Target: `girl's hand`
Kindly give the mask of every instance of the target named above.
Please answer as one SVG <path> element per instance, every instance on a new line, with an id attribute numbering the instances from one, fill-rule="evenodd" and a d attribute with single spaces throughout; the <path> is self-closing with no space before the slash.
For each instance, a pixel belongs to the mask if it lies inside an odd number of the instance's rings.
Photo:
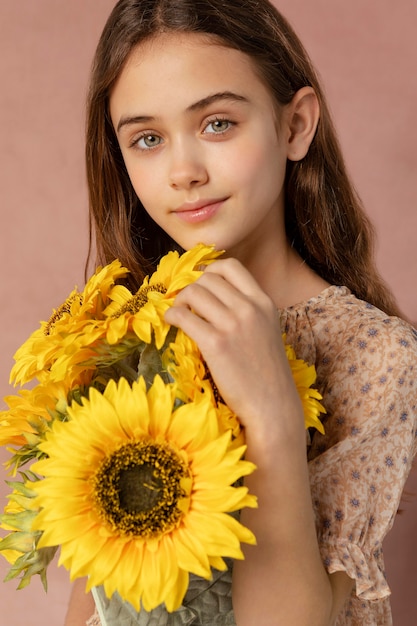
<path id="1" fill-rule="evenodd" d="M 167 322 L 180 328 L 197 343 L 208 366 L 221 395 L 230 408 L 236 413 L 247 430 L 254 426 L 259 435 L 270 433 L 271 427 L 277 428 L 279 413 L 283 413 L 288 420 L 288 413 L 298 413 L 303 429 L 302 409 L 287 361 L 282 339 L 278 312 L 273 303 L 249 272 L 236 259 L 221 259 L 210 265 L 196 282 L 183 289 L 178 295 L 172 308 L 168 310 L 165 317 Z"/>
<path id="2" fill-rule="evenodd" d="M 242 509 L 240 520 L 257 536 L 257 546 L 244 547 L 245 559 L 234 563 L 233 580 L 233 601 L 237 623 L 309 623 L 312 614 L 316 625 L 332 623 L 352 588 L 352 582 L 345 573 L 334 573 L 331 583 L 324 569 L 318 547 L 309 481 L 303 411 L 284 350 L 278 312 L 272 301 L 263 291 L 248 271 L 235 259 L 222 259 L 211 264 L 199 279 L 179 293 L 173 307 L 166 312 L 166 321 L 180 328 L 197 342 L 224 400 L 239 417 L 244 426 L 247 446 L 246 457 L 256 464 L 257 470 L 245 479 L 245 485 L 258 497 L 259 509 Z M 334 617 L 328 618 L 335 594 Z M 294 602 L 294 598 L 301 598 L 302 602 Z"/>

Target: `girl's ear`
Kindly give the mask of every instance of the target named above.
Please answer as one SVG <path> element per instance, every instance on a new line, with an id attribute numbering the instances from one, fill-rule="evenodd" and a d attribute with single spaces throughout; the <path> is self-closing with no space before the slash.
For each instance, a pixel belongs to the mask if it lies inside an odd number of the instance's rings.
<path id="1" fill-rule="evenodd" d="M 292 161 L 298 161 L 305 157 L 316 132 L 320 114 L 320 110 L 318 101 L 314 88 L 306 86 L 297 91 L 292 100 L 289 104 L 286 113 L 286 119 L 288 132 L 287 153 L 287 158 Z"/>

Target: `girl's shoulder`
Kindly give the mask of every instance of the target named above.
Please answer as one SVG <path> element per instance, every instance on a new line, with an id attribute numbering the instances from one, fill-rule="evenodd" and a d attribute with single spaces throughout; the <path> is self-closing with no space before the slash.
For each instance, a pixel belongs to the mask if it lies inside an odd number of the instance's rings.
<path id="1" fill-rule="evenodd" d="M 292 344 L 300 357 L 317 364 L 343 357 L 356 355 L 357 359 L 362 360 L 367 356 L 375 360 L 378 356 L 393 357 L 395 352 L 397 358 L 417 359 L 417 331 L 407 322 L 397 317 L 390 316 L 374 306 L 358 298 L 346 286 L 329 286 L 315 297 L 281 311 L 282 330 L 286 333 L 288 342 Z"/>
<path id="2" fill-rule="evenodd" d="M 305 316 L 315 320 L 344 319 L 345 321 L 351 319 L 355 323 L 360 320 L 364 322 L 367 320 L 375 322 L 381 322 L 388 325 L 393 324 L 398 324 L 407 326 L 416 332 L 408 323 L 401 319 L 396 317 L 390 316 L 373 305 L 355 296 L 348 287 L 344 286 L 330 285 L 314 297 L 289 307 L 282 312 L 287 318 Z"/>
<path id="3" fill-rule="evenodd" d="M 295 351 L 304 359 L 315 364 L 317 375 L 317 386 L 322 394 L 327 413 L 324 419 L 325 436 L 316 436 L 310 451 L 310 459 L 344 440 L 347 446 L 359 444 L 366 439 L 374 440 L 375 450 L 385 451 L 385 432 L 399 441 L 399 448 L 410 451 L 409 458 L 414 457 L 416 451 L 417 413 L 417 331 L 403 319 L 391 316 L 356 297 L 346 287 L 330 287 L 316 297 L 291 311 L 287 319 L 290 341 L 296 342 Z"/>

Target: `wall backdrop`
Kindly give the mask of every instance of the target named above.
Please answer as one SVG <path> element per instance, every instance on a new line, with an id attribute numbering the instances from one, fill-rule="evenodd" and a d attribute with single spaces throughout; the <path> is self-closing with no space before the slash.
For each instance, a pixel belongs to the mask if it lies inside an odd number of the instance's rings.
<path id="1" fill-rule="evenodd" d="M 0 0 L 0 194 L 0 267 L 3 295 L 0 310 L 0 397 L 12 392 L 7 382 L 13 353 L 42 319 L 48 319 L 51 309 L 59 304 L 75 285 L 83 286 L 83 268 L 87 245 L 87 205 L 83 155 L 84 98 L 91 59 L 100 31 L 115 0 Z M 417 3 L 413 0 L 390 1 L 352 0 L 274 0 L 296 28 L 322 76 L 350 171 L 378 232 L 377 261 L 380 269 L 408 318 L 417 321 L 417 130 L 415 115 L 417 94 L 416 47 Z M 415 587 L 417 552 L 417 479 L 414 471 L 407 486 L 408 498 L 386 545 L 386 558 L 396 626 L 414 626 L 417 622 Z M 27 626 L 38 626 L 62 624 L 69 593 L 68 575 L 64 569 L 51 566 L 47 596 L 37 581 L 22 591 L 16 591 L 14 582 L 0 584 L 0 626 Z M 0 506 L 5 504 L 4 471 L 0 472 Z M 7 568 L 0 556 L 0 578 L 5 576 Z"/>

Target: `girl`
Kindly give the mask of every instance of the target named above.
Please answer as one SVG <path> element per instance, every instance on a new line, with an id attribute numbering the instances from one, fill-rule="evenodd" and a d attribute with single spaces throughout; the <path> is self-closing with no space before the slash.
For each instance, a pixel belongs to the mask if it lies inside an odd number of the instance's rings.
<path id="1" fill-rule="evenodd" d="M 188 594 L 179 612 L 169 615 L 163 607 L 140 615 L 139 624 L 202 624 L 344 626 L 392 624 L 381 542 L 393 523 L 415 450 L 416 406 L 413 372 L 417 351 L 416 334 L 398 315 L 394 300 L 378 275 L 372 257 L 372 232 L 347 175 L 320 85 L 304 49 L 286 21 L 267 0 L 119 0 L 107 22 L 96 53 L 89 96 L 87 132 L 87 161 L 92 225 L 100 264 L 118 258 L 131 270 L 129 287 L 135 289 L 169 249 L 188 249 L 201 241 L 227 251 L 224 257 L 208 267 L 198 282 L 181 291 L 166 321 L 181 328 L 197 342 L 223 398 L 238 415 L 246 431 L 247 456 L 258 468 L 246 483 L 258 497 L 259 509 L 242 511 L 241 519 L 257 536 L 258 546 L 245 548 L 245 561 L 235 563 L 232 569 Z M 315 364 L 326 413 L 324 436 L 315 431 L 306 449 L 303 414 L 282 346 L 281 333 L 285 331 L 299 358 Z M 66 625 L 83 626 L 94 608 L 81 583 L 74 587 Z M 124 623 L 123 608 L 114 600 L 115 625 Z M 100 623 L 96 615 L 88 624 Z"/>

